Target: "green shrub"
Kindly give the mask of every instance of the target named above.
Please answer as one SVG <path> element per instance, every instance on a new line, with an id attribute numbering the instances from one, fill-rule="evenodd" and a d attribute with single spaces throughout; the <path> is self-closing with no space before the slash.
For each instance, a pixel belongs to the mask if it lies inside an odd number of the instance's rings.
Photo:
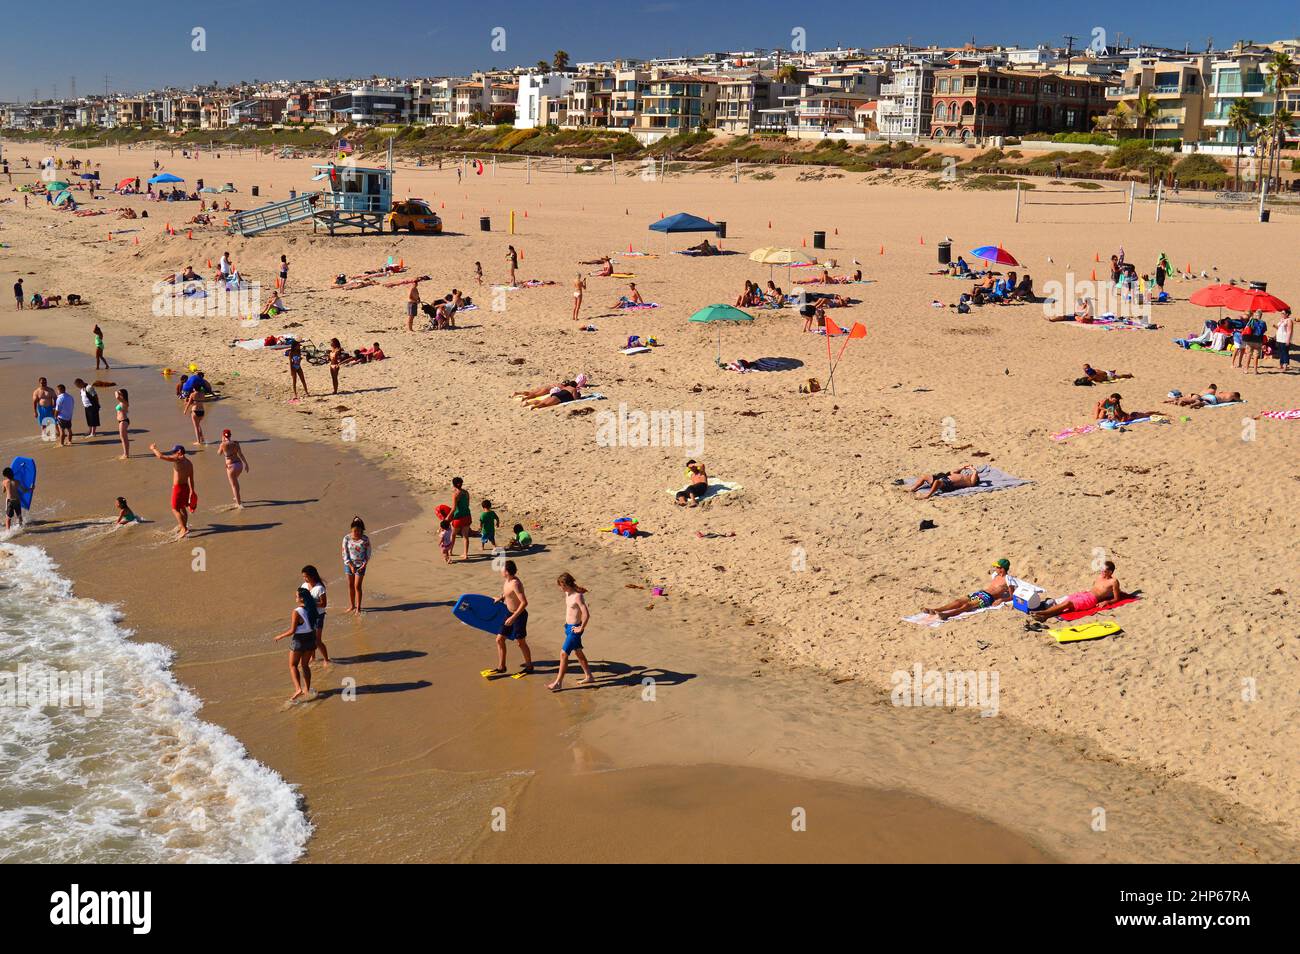
<path id="1" fill-rule="evenodd" d="M 1180 184 L 1199 185 L 1215 188 L 1221 187 L 1228 181 L 1228 173 L 1218 160 L 1211 156 L 1199 153 L 1184 156 L 1174 167 L 1173 171 Z"/>

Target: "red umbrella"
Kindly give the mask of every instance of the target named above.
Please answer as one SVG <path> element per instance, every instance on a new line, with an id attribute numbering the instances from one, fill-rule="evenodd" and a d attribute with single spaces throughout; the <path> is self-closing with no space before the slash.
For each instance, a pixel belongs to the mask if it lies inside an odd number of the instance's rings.
<path id="1" fill-rule="evenodd" d="M 1238 291 L 1234 286 L 1222 284 L 1216 284 L 1199 289 L 1189 297 L 1189 301 L 1193 304 L 1204 307 L 1228 307 L 1230 295 Z"/>
<path id="2" fill-rule="evenodd" d="M 1287 303 L 1264 291 L 1234 288 L 1225 302 L 1225 306 L 1233 310 L 1245 312 L 1255 311 L 1264 312 L 1272 312 L 1289 311 L 1290 307 Z"/>
<path id="3" fill-rule="evenodd" d="M 119 181 L 116 187 L 117 189 L 121 189 L 128 185 L 132 185 L 135 181 L 135 177 L 128 177 L 120 181 Z"/>
<path id="4" fill-rule="evenodd" d="M 1008 266 L 1019 266 L 1018 262 L 1012 254 L 999 246 L 985 245 L 971 250 L 971 255 L 991 263 Z"/>

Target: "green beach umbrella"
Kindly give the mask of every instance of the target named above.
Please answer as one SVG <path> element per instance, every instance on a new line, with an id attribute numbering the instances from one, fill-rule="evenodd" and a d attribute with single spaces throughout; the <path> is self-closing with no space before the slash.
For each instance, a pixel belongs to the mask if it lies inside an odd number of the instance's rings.
<path id="1" fill-rule="evenodd" d="M 735 307 L 724 304 L 715 304 L 704 307 L 689 318 L 689 322 L 718 323 L 718 351 L 715 363 L 721 365 L 721 352 L 720 348 L 722 323 L 750 322 L 754 320 L 753 316 L 746 313 Z"/>
<path id="2" fill-rule="evenodd" d="M 60 180 L 57 180 L 46 183 L 46 187 L 47 191 L 52 192 L 67 190 L 71 187 L 68 182 Z"/>

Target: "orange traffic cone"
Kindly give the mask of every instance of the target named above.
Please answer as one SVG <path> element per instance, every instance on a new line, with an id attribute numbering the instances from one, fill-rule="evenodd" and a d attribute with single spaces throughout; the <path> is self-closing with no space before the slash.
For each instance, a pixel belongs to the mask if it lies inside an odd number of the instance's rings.
<path id="1" fill-rule="evenodd" d="M 923 234 L 920 238 L 920 245 L 924 246 L 925 244 Z"/>
<path id="2" fill-rule="evenodd" d="M 110 230 L 107 234 L 107 241 L 111 242 L 113 237 L 113 235 L 111 231 Z"/>
<path id="3" fill-rule="evenodd" d="M 632 243 L 629 242 L 627 252 L 630 253 L 633 251 L 633 247 Z"/>
<path id="4" fill-rule="evenodd" d="M 837 236 L 839 235 L 837 226 L 834 230 L 834 234 Z"/>
<path id="5" fill-rule="evenodd" d="M 528 212 L 529 211 L 525 210 L 524 217 L 526 219 L 529 217 Z"/>
<path id="6" fill-rule="evenodd" d="M 883 244 L 880 247 L 879 254 L 883 256 L 885 253 L 885 248 Z"/>
<path id="7" fill-rule="evenodd" d="M 212 265 L 211 259 L 207 259 L 206 262 L 206 267 L 209 269 L 213 268 L 213 263 Z"/>
<path id="8" fill-rule="evenodd" d="M 524 252 L 522 246 L 518 251 L 519 260 L 522 261 L 524 260 Z"/>
<path id="9" fill-rule="evenodd" d="M 138 246 L 140 244 L 138 236 L 137 235 L 134 239 L 134 245 Z"/>
<path id="10" fill-rule="evenodd" d="M 1091 270 L 1090 280 L 1094 282 L 1097 280 L 1096 273 L 1096 269 Z"/>
<path id="11" fill-rule="evenodd" d="M 807 246 L 807 241 L 805 237 L 803 240 L 802 238 L 802 247 L 806 248 Z"/>
<path id="12" fill-rule="evenodd" d="M 767 226 L 769 230 L 772 228 L 772 224 L 770 220 L 769 220 Z"/>
<path id="13" fill-rule="evenodd" d="M 1094 252 L 1094 261 L 1099 263 L 1100 262 L 1099 253 Z"/>
<path id="14" fill-rule="evenodd" d="M 187 231 L 187 240 L 192 240 L 193 237 L 192 233 L 192 229 L 188 230 Z"/>

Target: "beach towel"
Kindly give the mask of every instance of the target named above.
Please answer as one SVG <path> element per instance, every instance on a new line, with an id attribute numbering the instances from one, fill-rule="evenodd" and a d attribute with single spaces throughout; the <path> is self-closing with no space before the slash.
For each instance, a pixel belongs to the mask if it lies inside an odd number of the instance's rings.
<path id="1" fill-rule="evenodd" d="M 646 310 L 658 308 L 660 304 L 651 302 L 649 303 L 639 303 L 641 304 L 631 303 L 626 304 L 620 303 L 614 307 L 620 310 Z"/>
<path id="2" fill-rule="evenodd" d="M 1295 409 L 1271 411 L 1263 412 L 1257 417 L 1275 420 L 1300 420 L 1300 408 Z"/>
<path id="3" fill-rule="evenodd" d="M 696 500 L 707 500 L 720 495 L 740 490 L 744 488 L 737 483 L 710 479 L 705 493 Z M 679 493 L 685 491 L 689 485 L 678 489 L 666 488 L 665 492 L 675 497 Z"/>
<path id="4" fill-rule="evenodd" d="M 1205 346 L 1201 344 L 1192 344 L 1188 349 L 1219 355 L 1226 356 L 1234 353 L 1230 350 L 1216 350 Z"/>
<path id="5" fill-rule="evenodd" d="M 1012 605 L 1008 602 L 996 604 L 991 607 L 984 607 L 960 614 L 947 620 L 941 619 L 936 615 L 923 612 L 903 617 L 901 620 L 930 628 L 938 628 L 945 624 L 970 617 L 978 614 L 997 610 Z"/>
<path id="6" fill-rule="evenodd" d="M 557 282 L 550 280 L 527 280 L 515 288 L 531 288 L 555 285 Z"/>
<path id="7" fill-rule="evenodd" d="M 643 251 L 627 251 L 619 253 L 620 256 L 629 257 L 658 257 L 658 254 L 650 253 Z"/>
<path id="8" fill-rule="evenodd" d="M 1052 440 L 1063 441 L 1075 436 L 1091 433 L 1102 429 L 1111 430 L 1119 429 L 1118 427 L 1150 422 L 1163 423 L 1169 423 L 1169 419 L 1163 415 L 1157 414 L 1128 421 L 1121 425 L 1112 421 L 1096 422 L 1066 429 L 1051 435 Z"/>
<path id="9" fill-rule="evenodd" d="M 724 366 L 726 370 L 736 371 L 742 373 L 747 373 L 752 371 L 763 372 L 775 372 L 795 370 L 803 366 L 803 362 L 790 358 L 763 358 L 748 363 L 748 367 L 741 367 L 736 361 Z"/>
<path id="10" fill-rule="evenodd" d="M 645 346 L 641 346 L 637 347 L 633 347 L 621 349 L 621 353 L 625 355 L 633 355 L 645 353 L 649 353 L 652 349 Z"/>
<path id="11" fill-rule="evenodd" d="M 368 279 L 355 280 L 341 285 L 334 285 L 329 287 L 344 290 L 353 290 L 373 286 L 377 284 L 375 281 Z"/>
<path id="12" fill-rule="evenodd" d="M 634 273 L 618 273 L 616 272 L 606 277 L 625 278 L 632 278 L 636 277 Z"/>
<path id="13" fill-rule="evenodd" d="M 1204 405 L 1204 408 L 1218 408 L 1232 406 L 1247 403 L 1245 400 L 1237 400 L 1239 401 L 1221 402 L 1213 404 L 1208 404 Z"/>
<path id="14" fill-rule="evenodd" d="M 555 405 L 548 405 L 548 407 L 570 407 L 576 404 L 607 399 L 602 393 L 591 393 L 573 400 Z"/>
<path id="15" fill-rule="evenodd" d="M 978 470 L 979 483 L 973 487 L 958 488 L 948 491 L 942 491 L 935 496 L 952 497 L 970 495 L 1003 490 L 1028 484 L 1032 481 L 1015 477 L 999 469 L 986 464 Z M 928 492 L 928 488 L 924 488 L 916 493 Z"/>
<path id="16" fill-rule="evenodd" d="M 1109 612 L 1113 609 L 1138 601 L 1141 597 L 1135 596 L 1129 596 L 1103 607 L 1098 606 L 1088 610 L 1067 612 L 1059 615 L 1059 619 L 1066 621 L 1073 621 L 1104 612 Z M 1068 594 L 1055 601 L 1058 603 L 1067 598 Z"/>
<path id="17" fill-rule="evenodd" d="M 386 282 L 382 283 L 384 287 L 396 287 L 414 284 L 420 281 L 426 281 L 431 280 L 429 275 L 423 275 L 416 278 Z"/>

